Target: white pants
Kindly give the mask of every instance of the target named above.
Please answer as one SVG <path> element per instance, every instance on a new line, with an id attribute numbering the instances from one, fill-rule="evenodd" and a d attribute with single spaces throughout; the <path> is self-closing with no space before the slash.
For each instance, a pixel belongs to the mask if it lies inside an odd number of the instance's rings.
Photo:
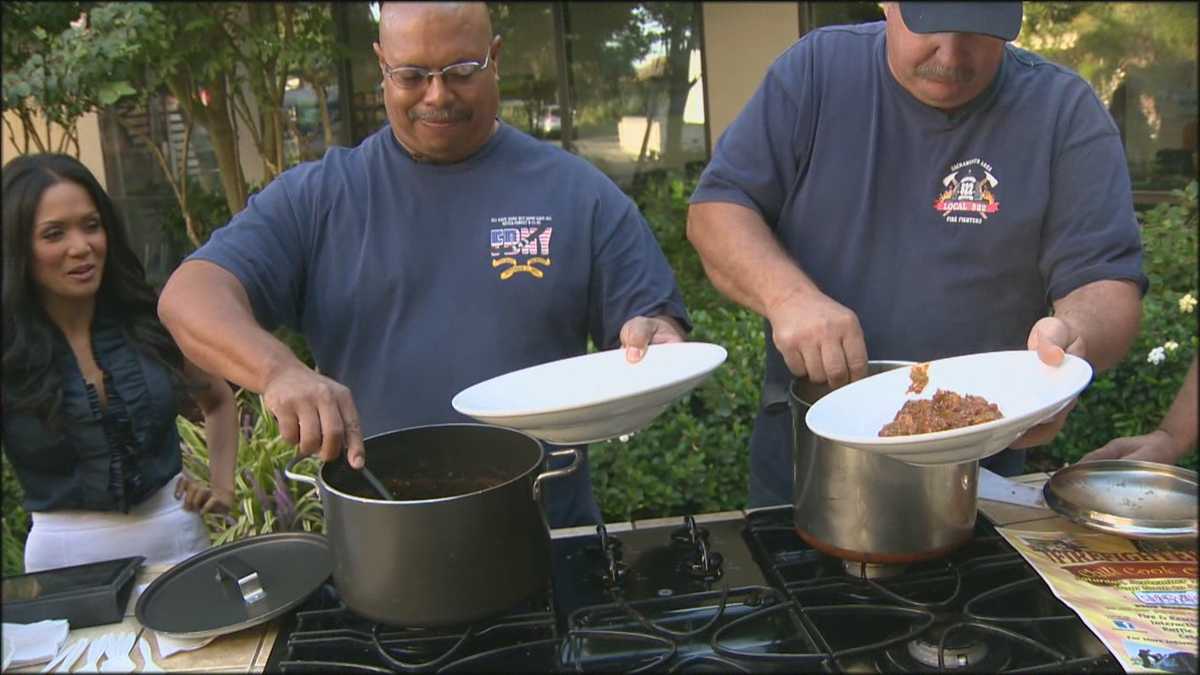
<path id="1" fill-rule="evenodd" d="M 30 572 L 140 555 L 146 557 L 144 565 L 175 564 L 209 547 L 211 543 L 200 513 L 184 510 L 182 500 L 175 499 L 174 490 L 181 475 L 177 475 L 163 487 L 126 513 L 77 510 L 67 510 L 32 513 L 32 525 L 24 552 L 25 572 Z"/>

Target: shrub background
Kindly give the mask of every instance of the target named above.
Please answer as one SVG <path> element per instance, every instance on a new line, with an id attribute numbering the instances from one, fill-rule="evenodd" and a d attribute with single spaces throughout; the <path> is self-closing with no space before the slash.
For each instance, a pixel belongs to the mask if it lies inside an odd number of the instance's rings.
<path id="1" fill-rule="evenodd" d="M 695 185 L 695 171 L 688 176 L 656 175 L 643 184 L 638 201 L 673 268 L 695 325 L 691 339 L 722 344 L 729 352 L 728 360 L 706 383 L 670 407 L 653 424 L 625 441 L 611 441 L 591 447 L 594 488 L 606 522 L 743 508 L 745 504 L 749 438 L 758 403 L 763 363 L 761 318 L 723 299 L 706 279 L 700 261 L 685 237 L 686 202 Z M 1139 214 L 1151 287 L 1144 300 L 1141 332 L 1125 361 L 1097 378 L 1082 395 L 1063 432 L 1051 446 L 1031 450 L 1028 470 L 1053 470 L 1114 438 L 1153 430 L 1173 399 L 1197 345 L 1197 312 L 1181 312 L 1179 298 L 1197 294 L 1197 183 L 1175 192 L 1183 204 L 1162 204 Z M 205 519 L 215 540 L 221 541 L 273 531 L 318 529 L 321 525 L 319 508 L 308 486 L 293 484 L 282 477 L 282 468 L 293 452 L 279 438 L 273 419 L 262 415 L 261 398 L 243 392 L 238 395 L 244 435 L 239 450 L 235 510 L 228 516 Z M 20 574 L 29 520 L 20 507 L 20 490 L 6 459 L 3 463 L 3 574 Z M 187 470 L 206 477 L 203 429 L 181 417 L 179 421 Z M 1171 340 L 1180 345 L 1156 365 L 1147 361 L 1149 352 Z M 303 339 L 295 334 L 279 333 L 308 364 L 312 362 Z M 1180 464 L 1196 469 L 1195 450 Z"/>

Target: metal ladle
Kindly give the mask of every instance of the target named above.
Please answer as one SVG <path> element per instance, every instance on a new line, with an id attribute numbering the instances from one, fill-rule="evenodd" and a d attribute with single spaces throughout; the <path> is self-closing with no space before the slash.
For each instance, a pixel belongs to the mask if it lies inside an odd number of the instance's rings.
<path id="1" fill-rule="evenodd" d="M 365 464 L 360 470 L 363 475 L 375 490 L 387 501 L 395 501 L 395 497 L 391 493 L 382 481 L 381 482 Z"/>
<path id="2" fill-rule="evenodd" d="M 343 446 L 342 451 L 338 457 L 345 462 L 347 466 L 354 470 L 360 471 L 372 488 L 386 501 L 397 501 L 385 484 L 367 467 L 365 459 L 361 469 L 356 469 L 350 464 L 348 456 L 347 447 Z"/>

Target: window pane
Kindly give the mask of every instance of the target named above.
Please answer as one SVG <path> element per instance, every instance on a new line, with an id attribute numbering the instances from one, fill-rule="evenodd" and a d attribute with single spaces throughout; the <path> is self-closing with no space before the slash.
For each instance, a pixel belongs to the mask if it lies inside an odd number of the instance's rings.
<path id="1" fill-rule="evenodd" d="M 561 136 L 561 118 L 558 98 L 559 82 L 553 11 L 550 2 L 523 2 L 519 3 L 489 3 L 494 32 L 502 37 L 499 117 L 509 124 L 536 137 L 557 141 Z"/>
<path id="2" fill-rule="evenodd" d="M 681 2 L 611 2 L 605 3 L 489 2 L 494 31 L 502 37 L 499 117 L 521 131 L 584 156 L 626 189 L 652 172 L 701 166 L 707 159 L 706 134 L 698 4 Z M 355 145 L 386 122 L 378 64 L 368 47 L 378 34 L 378 6 L 374 3 L 349 4 L 352 140 Z M 561 79 L 565 70 L 573 104 L 570 110 L 563 110 Z M 573 126 L 573 138 L 562 139 L 562 129 Z M 566 35 L 558 28 L 559 11 Z"/>
<path id="3" fill-rule="evenodd" d="M 286 80 L 283 107 L 283 134 L 285 149 L 285 165 L 290 166 L 300 162 L 321 158 L 328 147 L 337 144 L 343 122 L 339 107 L 338 68 L 340 47 L 337 43 L 333 12 L 329 3 L 295 3 L 288 15 L 296 28 L 293 47 L 303 56 L 289 63 L 289 76 Z"/>
<path id="4" fill-rule="evenodd" d="M 818 3 L 807 3 L 810 14 L 810 24 L 813 28 L 831 25 L 840 25 L 866 23 L 883 20 L 884 16 L 879 3 L 875 2 L 822 2 Z"/>
<path id="5" fill-rule="evenodd" d="M 159 286 L 192 248 L 185 231 L 179 205 L 168 179 L 147 143 L 154 143 L 172 167 L 180 167 L 186 126 L 177 101 L 171 96 L 152 97 L 148 109 L 125 106 L 107 108 L 100 113 L 99 119 L 108 193 L 123 216 L 131 246 L 142 262 L 149 283 Z M 203 126 L 195 124 L 188 145 L 187 173 L 190 203 L 194 207 L 214 195 L 221 195 L 217 164 L 208 133 Z M 202 228 L 209 229 L 225 223 L 202 222 Z"/>
<path id="6" fill-rule="evenodd" d="M 350 145 L 355 146 L 387 123 L 386 112 L 383 101 L 382 76 L 372 45 L 378 40 L 379 8 L 378 2 L 365 3 L 349 3 L 346 7 L 349 26 L 349 58 L 351 75 L 350 130 Z"/>
<path id="7" fill-rule="evenodd" d="M 1168 190 L 1186 185 L 1196 175 L 1197 85 L 1197 5 L 1193 3 L 1025 3 L 1026 20 L 1016 44 L 1076 71 L 1090 82 L 1116 122 L 1123 139 L 1135 192 Z"/>
<path id="8" fill-rule="evenodd" d="M 1197 3 L 1026 2 L 1024 26 L 1014 44 L 1071 69 L 1083 76 L 1093 87 L 1120 129 L 1137 202 L 1147 204 L 1156 200 L 1154 193 L 1183 186 L 1195 178 L 1197 167 Z M 877 3 L 860 2 L 804 3 L 812 27 L 866 22 L 884 18 Z"/>
<path id="9" fill-rule="evenodd" d="M 702 164 L 707 158 L 705 114 L 697 4 L 684 2 L 618 2 L 584 3 L 568 2 L 565 7 L 576 138 L 572 139 L 575 150 L 598 166 L 623 188 L 636 188 L 635 183 L 648 174 Z"/>

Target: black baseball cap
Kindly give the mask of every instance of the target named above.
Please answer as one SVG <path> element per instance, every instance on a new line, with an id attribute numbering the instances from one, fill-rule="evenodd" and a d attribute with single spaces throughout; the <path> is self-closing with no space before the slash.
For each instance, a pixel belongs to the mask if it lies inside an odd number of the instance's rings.
<path id="1" fill-rule="evenodd" d="M 904 23 L 912 33 L 962 32 L 983 34 L 1010 41 L 1018 35 L 1022 24 L 1023 12 L 1022 2 L 898 2 Z"/>

